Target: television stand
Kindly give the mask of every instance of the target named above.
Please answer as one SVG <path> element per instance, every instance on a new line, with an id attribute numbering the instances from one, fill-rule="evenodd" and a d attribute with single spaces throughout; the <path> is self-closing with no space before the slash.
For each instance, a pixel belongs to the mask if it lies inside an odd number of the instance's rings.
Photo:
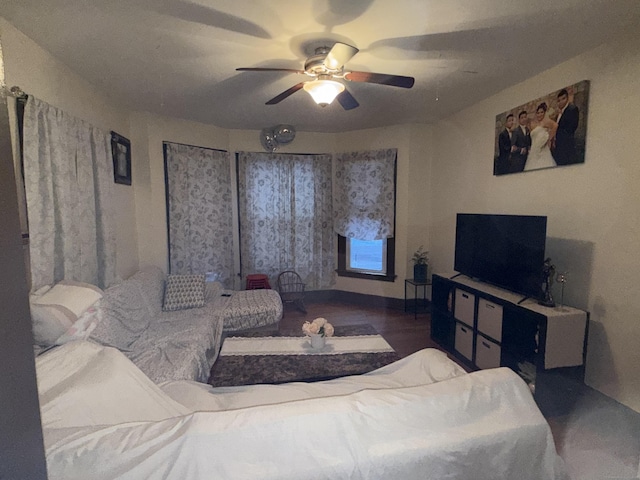
<path id="1" fill-rule="evenodd" d="M 506 366 L 518 373 L 530 386 L 543 413 L 550 408 L 558 411 L 557 398 L 570 403 L 571 390 L 558 395 L 558 381 L 552 381 L 560 374 L 581 382 L 584 378 L 584 369 L 588 331 L 588 312 L 570 307 L 556 308 L 541 306 L 533 299 L 463 276 L 433 274 L 432 279 L 432 291 L 431 338 L 472 370 Z M 543 402 L 550 398 L 555 399 L 552 406 Z"/>

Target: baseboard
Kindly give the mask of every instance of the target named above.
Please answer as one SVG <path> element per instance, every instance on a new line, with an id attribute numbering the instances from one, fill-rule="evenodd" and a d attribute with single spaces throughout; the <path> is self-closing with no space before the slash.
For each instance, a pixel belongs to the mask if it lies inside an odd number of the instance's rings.
<path id="1" fill-rule="evenodd" d="M 318 303 L 330 301 L 335 301 L 357 305 L 366 306 L 371 306 L 379 308 L 388 308 L 400 310 L 405 310 L 405 301 L 402 299 L 394 298 L 337 290 L 320 290 L 318 291 L 309 291 L 305 292 L 305 302 L 314 303 Z M 413 312 L 413 299 L 407 301 L 407 309 Z"/>
<path id="2" fill-rule="evenodd" d="M 334 290 L 315 290 L 313 291 L 305 291 L 305 297 L 304 299 L 305 303 L 319 303 L 328 302 L 334 300 Z"/>

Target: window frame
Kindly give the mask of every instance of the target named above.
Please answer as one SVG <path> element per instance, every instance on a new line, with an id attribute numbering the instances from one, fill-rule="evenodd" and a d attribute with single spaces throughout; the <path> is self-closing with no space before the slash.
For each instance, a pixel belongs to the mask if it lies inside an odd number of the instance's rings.
<path id="1" fill-rule="evenodd" d="M 368 274 L 377 275 L 386 275 L 386 263 L 387 243 L 387 239 L 380 240 L 382 243 L 382 262 L 383 266 L 382 271 L 363 269 L 365 268 L 354 268 L 350 263 L 351 257 L 353 244 L 353 240 L 361 242 L 363 240 L 353 239 L 347 239 L 346 244 L 346 262 L 345 269 L 352 272 Z"/>
<path id="2" fill-rule="evenodd" d="M 386 274 L 368 273 L 353 271 L 347 269 L 348 259 L 347 250 L 347 238 L 338 234 L 338 267 L 336 271 L 338 276 L 390 282 L 394 282 L 397 276 L 395 274 L 395 237 L 387 238 L 386 254 Z"/>

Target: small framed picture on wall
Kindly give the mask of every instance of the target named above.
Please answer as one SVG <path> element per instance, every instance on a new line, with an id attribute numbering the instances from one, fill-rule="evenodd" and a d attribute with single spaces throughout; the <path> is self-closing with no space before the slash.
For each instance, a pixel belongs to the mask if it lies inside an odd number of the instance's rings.
<path id="1" fill-rule="evenodd" d="M 132 184 L 131 165 L 131 144 L 129 140 L 115 132 L 111 131 L 112 138 L 111 142 L 114 173 L 114 179 L 115 183 L 130 185 Z"/>

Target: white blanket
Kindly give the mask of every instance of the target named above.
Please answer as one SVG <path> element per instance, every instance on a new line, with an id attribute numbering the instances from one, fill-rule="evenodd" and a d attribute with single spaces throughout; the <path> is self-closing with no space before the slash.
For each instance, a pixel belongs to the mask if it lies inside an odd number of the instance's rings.
<path id="1" fill-rule="evenodd" d="M 45 414 L 43 422 L 49 477 L 53 479 L 165 479 L 367 479 L 500 479 L 537 480 L 563 478 L 562 464 L 557 456 L 549 428 L 536 406 L 524 382 L 508 369 L 488 370 L 466 375 L 448 367 L 442 356 L 427 350 L 368 375 L 324 382 L 328 396 L 314 397 L 323 384 L 313 384 L 304 392 L 301 384 L 284 385 L 279 394 L 277 386 L 234 387 L 210 390 L 193 382 L 174 382 L 162 388 L 176 398 L 175 390 L 184 387 L 196 405 L 184 405 L 189 412 L 160 420 L 151 420 L 137 411 L 143 421 L 123 420 L 116 414 L 112 424 L 100 417 L 100 426 L 74 421 L 75 428 L 64 428 L 63 414 L 57 415 L 53 427 Z M 76 387 L 65 386 L 58 391 L 65 398 L 72 398 L 76 407 L 93 409 L 92 398 L 83 404 L 80 396 L 69 397 L 65 390 Z M 90 349 L 77 348 L 69 352 L 81 366 L 85 355 L 96 357 Z M 221 406 L 204 399 L 224 395 L 231 410 L 212 411 Z M 77 371 L 79 386 L 89 398 L 91 379 Z M 420 373 L 426 357 L 443 366 Z M 167 402 L 176 403 L 166 395 L 161 401 L 165 406 L 154 414 L 170 414 Z M 131 379 L 145 380 L 126 374 L 128 388 L 140 392 L 148 386 L 134 387 Z M 116 402 L 122 390 L 108 390 L 100 393 Z M 149 410 L 153 409 L 161 392 L 153 391 L 149 398 Z M 142 408 L 145 398 L 136 401 L 136 410 Z M 48 402 L 56 402 L 51 387 Z M 109 381 L 111 387 L 117 387 L 117 377 Z M 119 367 L 136 368 L 133 364 L 124 365 L 118 360 Z M 115 409 L 127 407 L 121 403 Z M 407 383 L 415 386 L 398 386 Z"/>
<path id="2" fill-rule="evenodd" d="M 108 425 L 140 420 L 155 421 L 191 413 L 187 408 L 168 397 L 136 367 L 129 359 L 116 349 L 103 347 L 88 341 L 74 341 L 47 352 L 36 359 L 37 377 L 42 423 L 44 428 L 57 428 Z"/>
<path id="3" fill-rule="evenodd" d="M 176 381 L 163 383 L 160 388 L 177 402 L 187 407 L 192 411 L 219 411 L 295 401 L 300 400 L 351 394 L 367 389 L 371 390 L 400 388 L 434 383 L 467 374 L 464 370 L 449 359 L 443 352 L 433 349 L 425 349 L 398 361 L 366 374 L 344 377 L 326 381 L 308 383 L 296 382 L 276 385 L 266 384 L 215 388 L 205 384 L 189 381 Z"/>

